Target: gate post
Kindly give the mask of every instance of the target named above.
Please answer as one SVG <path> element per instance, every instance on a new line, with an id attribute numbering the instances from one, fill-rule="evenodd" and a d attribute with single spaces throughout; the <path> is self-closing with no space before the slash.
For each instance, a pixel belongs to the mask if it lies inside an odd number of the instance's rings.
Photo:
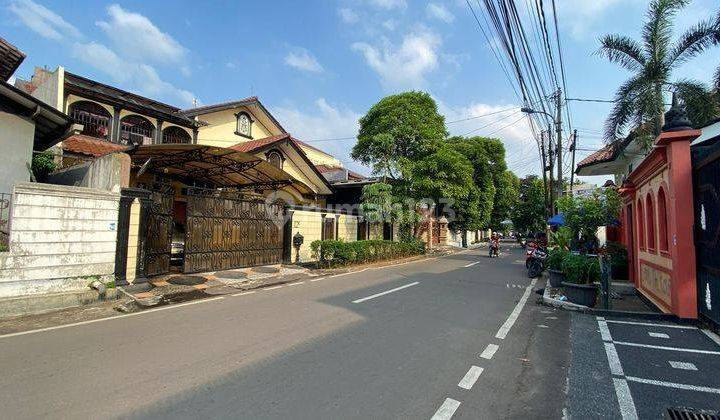
<path id="1" fill-rule="evenodd" d="M 136 276 L 135 283 L 147 282 L 146 246 L 148 227 L 148 220 L 151 206 L 152 206 L 151 192 L 147 190 L 135 188 L 131 188 L 132 192 L 139 201 L 140 203 L 139 227 L 137 251 Z"/>
<path id="2" fill-rule="evenodd" d="M 128 284 L 127 279 L 127 265 L 128 245 L 129 231 L 130 209 L 135 197 L 127 194 L 127 189 L 122 189 L 121 194 L 118 213 L 116 249 L 115 262 L 115 281 L 117 286 L 123 286 Z"/>
<path id="3" fill-rule="evenodd" d="M 283 263 L 288 264 L 292 264 L 292 220 L 294 211 L 286 206 L 284 209 L 284 223 L 282 233 L 283 231 L 283 256 L 282 254 Z"/>

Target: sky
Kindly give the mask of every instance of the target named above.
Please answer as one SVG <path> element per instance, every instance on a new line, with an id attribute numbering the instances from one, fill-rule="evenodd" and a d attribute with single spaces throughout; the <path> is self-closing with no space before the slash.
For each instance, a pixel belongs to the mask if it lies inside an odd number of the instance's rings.
<path id="1" fill-rule="evenodd" d="M 0 3 L 0 35 L 28 54 L 15 76 L 28 79 L 36 66 L 53 69 L 60 64 L 71 72 L 183 108 L 232 100 L 256 95 L 291 134 L 338 157 L 347 167 L 368 175 L 370 171 L 349 158 L 360 117 L 382 97 L 407 90 L 423 90 L 433 95 L 452 135 L 486 135 L 504 140 L 508 165 L 518 176 L 541 173 L 535 144 L 524 117 L 513 109 L 520 103 L 480 32 L 464 0 L 320 0 L 260 2 L 254 1 L 83 1 L 11 0 Z M 567 75 L 567 97 L 611 99 L 616 88 L 629 77 L 626 71 L 596 55 L 601 34 L 620 33 L 638 39 L 648 0 L 557 0 L 559 24 Z M 570 102 L 572 125 L 580 130 L 578 160 L 602 147 L 601 130 L 611 104 Z M 712 70 L 720 64 L 720 47 L 686 63 L 674 76 L 710 82 Z M 716 0 L 694 0 L 676 19 L 678 31 L 712 15 L 718 8 Z M 498 111 L 503 111 L 487 117 L 453 122 Z M 585 181 L 602 182 L 596 176 Z"/>

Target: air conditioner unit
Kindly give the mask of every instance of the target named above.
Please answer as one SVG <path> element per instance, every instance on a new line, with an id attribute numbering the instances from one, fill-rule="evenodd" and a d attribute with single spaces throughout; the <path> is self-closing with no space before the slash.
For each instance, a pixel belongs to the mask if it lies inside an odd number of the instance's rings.
<path id="1" fill-rule="evenodd" d="M 147 145 L 152 144 L 152 138 L 146 136 L 141 134 L 134 133 L 130 133 L 129 142 L 130 144 L 135 145 Z"/>

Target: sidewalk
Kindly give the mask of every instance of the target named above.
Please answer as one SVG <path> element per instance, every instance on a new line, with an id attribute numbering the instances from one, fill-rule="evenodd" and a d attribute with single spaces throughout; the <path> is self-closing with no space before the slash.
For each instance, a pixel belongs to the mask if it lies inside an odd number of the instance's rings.
<path id="1" fill-rule="evenodd" d="M 692 326 L 638 319 L 595 316 L 573 312 L 571 324 L 571 368 L 569 372 L 567 410 L 570 418 L 663 418 L 669 410 L 699 413 L 720 413 L 720 337 Z"/>

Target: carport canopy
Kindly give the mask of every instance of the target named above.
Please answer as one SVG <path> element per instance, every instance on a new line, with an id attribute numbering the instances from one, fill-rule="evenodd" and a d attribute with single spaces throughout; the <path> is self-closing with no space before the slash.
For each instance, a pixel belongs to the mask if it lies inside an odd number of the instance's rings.
<path id="1" fill-rule="evenodd" d="M 212 184 L 216 187 L 246 189 L 259 189 L 263 190 L 278 189 L 292 185 L 302 194 L 312 194 L 310 188 L 284 171 L 253 155 L 226 148 L 205 145 L 183 144 L 167 144 L 165 145 L 141 145 L 127 151 L 131 158 L 133 167 L 142 173 L 151 173 L 162 174 L 189 184 L 195 181 Z"/>

